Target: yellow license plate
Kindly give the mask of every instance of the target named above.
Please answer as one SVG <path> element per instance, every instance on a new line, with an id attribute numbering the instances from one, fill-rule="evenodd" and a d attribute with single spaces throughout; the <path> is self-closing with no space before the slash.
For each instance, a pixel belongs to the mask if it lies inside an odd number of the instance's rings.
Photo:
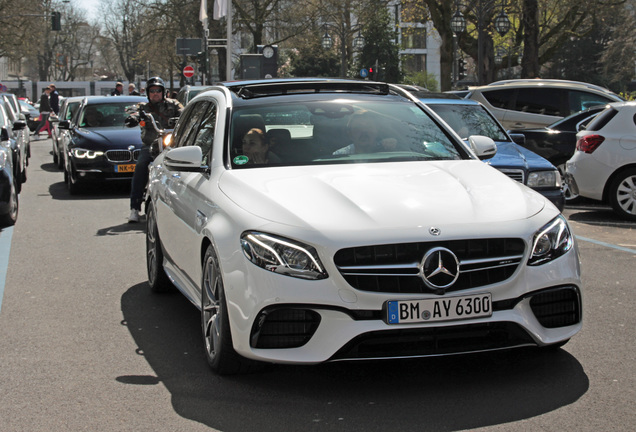
<path id="1" fill-rule="evenodd" d="M 135 170 L 135 164 L 127 164 L 123 165 L 116 165 L 115 170 L 116 172 L 123 173 L 134 172 Z"/>

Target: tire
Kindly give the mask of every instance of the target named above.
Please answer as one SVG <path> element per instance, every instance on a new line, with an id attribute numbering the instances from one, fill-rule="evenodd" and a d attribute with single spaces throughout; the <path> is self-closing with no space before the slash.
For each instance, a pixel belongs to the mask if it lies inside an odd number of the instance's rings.
<path id="1" fill-rule="evenodd" d="M 219 262 L 213 247 L 209 245 L 203 261 L 203 266 L 201 290 L 201 314 L 202 332 L 204 340 L 205 356 L 208 363 L 214 372 L 220 375 L 228 375 L 249 372 L 259 366 L 257 362 L 250 361 L 238 355 L 233 348 L 232 339 L 224 288 Z"/>
<path id="2" fill-rule="evenodd" d="M 79 193 L 81 189 L 80 185 L 78 181 L 73 181 L 72 174 L 67 171 L 65 171 L 64 176 L 65 181 L 68 190 L 71 195 L 75 195 Z"/>
<path id="3" fill-rule="evenodd" d="M 615 212 L 624 219 L 631 220 L 636 220 L 636 168 L 630 168 L 618 174 L 611 183 L 609 190 L 609 202 Z"/>
<path id="4" fill-rule="evenodd" d="M 19 206 L 19 199 L 16 184 L 15 179 L 11 188 L 10 205 L 9 212 L 3 215 L 0 215 L 0 227 L 6 227 L 13 226 L 17 222 Z"/>
<path id="5" fill-rule="evenodd" d="M 59 158 L 57 150 L 57 146 L 55 142 L 53 142 L 53 163 L 57 166 L 59 167 L 60 163 L 59 162 Z"/>
<path id="6" fill-rule="evenodd" d="M 146 208 L 146 217 L 147 221 L 146 230 L 146 260 L 148 277 L 148 281 L 151 291 L 157 293 L 163 293 L 168 291 L 173 287 L 163 268 L 163 253 L 156 222 L 156 215 L 152 204 L 148 204 Z"/>

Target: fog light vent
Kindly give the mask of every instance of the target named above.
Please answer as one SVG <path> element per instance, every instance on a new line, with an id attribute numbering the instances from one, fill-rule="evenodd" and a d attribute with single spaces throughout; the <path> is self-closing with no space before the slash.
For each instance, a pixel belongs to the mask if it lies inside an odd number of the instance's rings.
<path id="1" fill-rule="evenodd" d="M 530 305 L 535 316 L 542 326 L 548 328 L 554 328 L 563 327 L 579 323 L 581 319 L 581 304 L 578 289 L 574 287 L 563 287 L 544 291 L 532 296 L 530 301 Z"/>
<path id="2" fill-rule="evenodd" d="M 281 309 L 275 309 L 265 310 L 261 312 L 256 320 L 252 330 L 251 339 L 251 346 L 255 348 L 273 349 L 288 348 L 294 348 L 302 346 L 308 342 L 316 331 L 320 322 L 320 315 L 315 311 L 306 309 L 286 308 Z"/>

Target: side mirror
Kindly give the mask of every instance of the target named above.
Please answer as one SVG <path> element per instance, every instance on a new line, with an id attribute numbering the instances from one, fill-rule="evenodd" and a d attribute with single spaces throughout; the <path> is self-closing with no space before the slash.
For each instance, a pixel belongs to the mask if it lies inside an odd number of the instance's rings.
<path id="1" fill-rule="evenodd" d="M 494 141 L 490 138 L 485 136 L 477 135 L 471 135 L 468 139 L 470 146 L 480 160 L 488 159 L 494 157 L 497 151 L 497 147 Z"/>
<path id="2" fill-rule="evenodd" d="M 20 120 L 13 122 L 13 129 L 16 130 L 22 130 L 26 128 L 26 122 L 21 120 Z"/>
<path id="3" fill-rule="evenodd" d="M 522 133 L 510 133 L 509 131 L 509 135 L 513 142 L 522 146 L 524 146 L 526 141 L 526 136 Z"/>
<path id="4" fill-rule="evenodd" d="M 198 146 L 188 146 L 169 150 L 164 157 L 164 164 L 167 169 L 171 171 L 198 172 L 203 172 L 209 168 L 203 164 L 203 157 L 201 148 Z"/>
<path id="5" fill-rule="evenodd" d="M 8 141 L 10 138 L 9 131 L 5 128 L 7 127 L 2 127 L 0 131 L 0 141 Z"/>
<path id="6" fill-rule="evenodd" d="M 70 125 L 70 121 L 68 120 L 61 120 L 60 122 L 59 120 L 58 128 L 61 129 L 68 130 L 71 128 Z"/>

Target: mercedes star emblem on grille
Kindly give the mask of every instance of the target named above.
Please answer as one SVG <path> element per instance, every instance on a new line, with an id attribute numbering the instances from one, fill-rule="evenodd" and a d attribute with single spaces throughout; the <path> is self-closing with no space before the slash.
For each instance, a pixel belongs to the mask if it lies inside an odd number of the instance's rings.
<path id="1" fill-rule="evenodd" d="M 427 286 L 436 290 L 445 289 L 453 285 L 457 280 L 459 276 L 459 262 L 455 254 L 447 248 L 441 247 L 436 247 L 429 250 L 425 255 L 420 264 L 420 275 Z"/>

